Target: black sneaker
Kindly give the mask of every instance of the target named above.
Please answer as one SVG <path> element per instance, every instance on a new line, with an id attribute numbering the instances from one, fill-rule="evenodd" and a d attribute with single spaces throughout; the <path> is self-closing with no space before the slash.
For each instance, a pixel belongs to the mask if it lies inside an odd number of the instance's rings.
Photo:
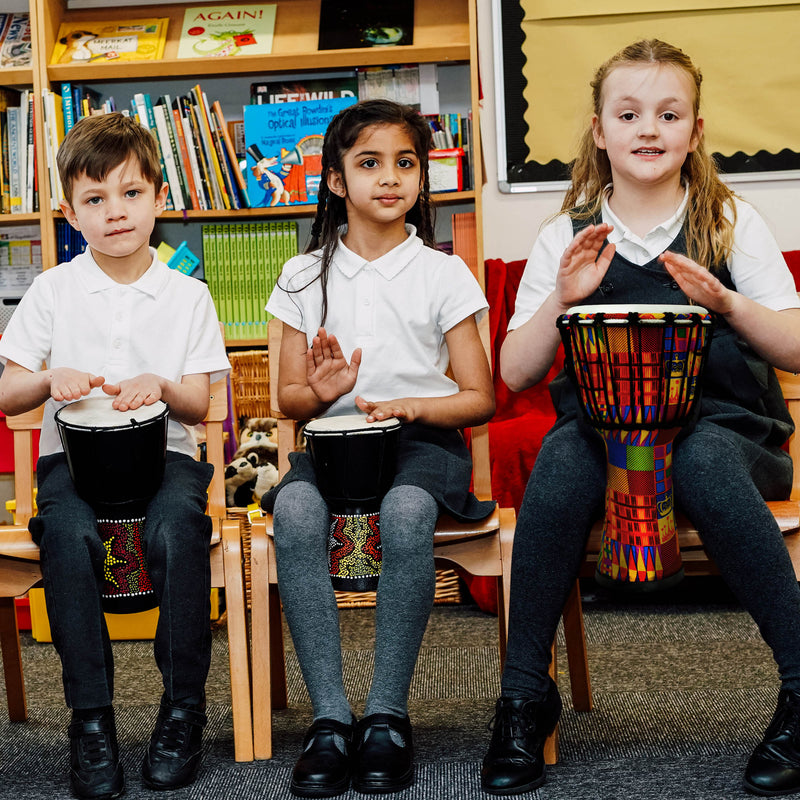
<path id="1" fill-rule="evenodd" d="M 495 714 L 490 724 L 492 737 L 489 748 L 483 762 L 481 773 L 482 788 L 488 793 L 496 795 L 510 795 L 530 791 L 541 785 L 545 779 L 544 747 L 546 739 L 555 729 L 561 713 L 562 705 L 556 684 L 551 679 L 546 697 L 542 700 L 500 698 L 496 704 Z"/>
<path id="2" fill-rule="evenodd" d="M 314 722 L 305 735 L 302 753 L 293 770 L 290 788 L 292 794 L 302 797 L 331 797 L 344 793 L 350 787 L 351 769 L 351 754 L 354 731 L 354 722 L 347 725 L 332 719 L 319 719 Z"/>
<path id="3" fill-rule="evenodd" d="M 745 789 L 755 794 L 765 796 L 775 796 L 800 792 L 800 692 L 781 690 L 778 697 L 777 708 L 760 744 L 756 747 L 750 757 L 745 771 L 743 783 Z"/>
<path id="4" fill-rule="evenodd" d="M 70 781 L 73 794 L 78 798 L 89 800 L 101 800 L 118 797 L 124 790 L 124 779 L 122 767 L 119 761 L 118 748 L 113 709 L 100 711 L 96 717 L 83 717 L 74 712 L 72 721 L 67 731 L 70 741 Z"/>
<path id="5" fill-rule="evenodd" d="M 208 720 L 202 707 L 184 707 L 173 705 L 162 699 L 158 716 L 142 766 L 142 774 L 145 785 L 152 789 L 161 790 L 173 789 L 188 785 L 194 780 L 202 758 L 202 730 Z"/>

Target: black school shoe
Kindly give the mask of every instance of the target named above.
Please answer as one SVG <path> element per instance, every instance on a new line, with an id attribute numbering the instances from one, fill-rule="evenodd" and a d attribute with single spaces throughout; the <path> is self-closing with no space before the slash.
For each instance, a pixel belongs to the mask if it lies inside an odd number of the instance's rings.
<path id="1" fill-rule="evenodd" d="M 348 725 L 332 719 L 323 718 L 315 721 L 308 730 L 304 738 L 303 751 L 294 768 L 290 786 L 292 794 L 302 797 L 331 797 L 344 793 L 350 786 L 352 750 L 355 720 Z"/>
<path id="2" fill-rule="evenodd" d="M 147 787 L 157 790 L 175 789 L 190 784 L 196 776 L 202 756 L 202 730 L 207 721 L 203 706 L 182 706 L 174 705 L 162 699 L 158 716 L 142 766 L 143 781 Z"/>
<path id="3" fill-rule="evenodd" d="M 778 697 L 777 708 L 760 744 L 755 748 L 749 760 L 745 771 L 743 784 L 745 789 L 755 794 L 765 796 L 775 796 L 800 792 L 800 692 L 788 690 L 781 690 Z"/>
<path id="4" fill-rule="evenodd" d="M 496 795 L 510 795 L 531 791 L 545 782 L 544 742 L 555 728 L 561 713 L 562 705 L 556 684 L 551 680 L 544 700 L 500 698 L 497 702 L 495 714 L 490 724 L 493 733 L 489 748 L 483 762 L 481 773 L 482 789 L 488 793 Z"/>
<path id="5" fill-rule="evenodd" d="M 412 730 L 409 718 L 382 713 L 366 716 L 358 723 L 356 735 L 356 750 L 354 774 L 352 783 L 355 790 L 362 793 L 388 793 L 398 791 L 411 785 L 414 777 Z"/>
<path id="6" fill-rule="evenodd" d="M 68 728 L 68 734 L 70 741 L 70 781 L 73 794 L 83 800 L 102 800 L 119 796 L 124 790 L 124 779 L 122 767 L 119 761 L 118 748 L 113 709 L 108 709 L 88 718 L 82 718 L 79 712 L 73 712 L 72 721 Z"/>

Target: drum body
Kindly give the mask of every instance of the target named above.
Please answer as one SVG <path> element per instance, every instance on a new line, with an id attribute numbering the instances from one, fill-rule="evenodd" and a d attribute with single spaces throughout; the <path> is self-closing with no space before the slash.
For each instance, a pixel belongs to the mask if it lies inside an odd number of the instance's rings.
<path id="1" fill-rule="evenodd" d="M 101 596 L 104 610 L 113 613 L 129 613 L 151 609 L 158 605 L 147 570 L 142 543 L 146 506 L 161 486 L 166 458 L 168 407 L 161 401 L 132 411 L 122 412 L 111 408 L 112 398 L 85 398 L 62 407 L 55 417 L 71 476 L 79 496 L 92 506 L 98 518 L 98 532 L 107 550 Z"/>
<path id="2" fill-rule="evenodd" d="M 557 322 L 565 347 L 567 369 L 578 390 L 579 399 L 587 419 L 605 440 L 608 463 L 604 527 L 596 573 L 599 584 L 638 590 L 665 588 L 678 582 L 683 575 L 674 515 L 672 484 L 672 447 L 675 437 L 690 418 L 699 394 L 699 383 L 712 332 L 712 318 L 705 309 L 695 306 L 581 306 L 570 309 Z"/>
<path id="3" fill-rule="evenodd" d="M 396 419 L 367 423 L 364 415 L 348 415 L 337 417 L 325 417 L 309 422 L 305 429 L 308 451 L 315 469 L 319 488 L 331 511 L 331 519 L 328 545 L 331 580 L 335 589 L 349 591 L 371 591 L 377 588 L 381 565 L 379 512 L 381 501 L 394 480 L 401 423 Z"/>

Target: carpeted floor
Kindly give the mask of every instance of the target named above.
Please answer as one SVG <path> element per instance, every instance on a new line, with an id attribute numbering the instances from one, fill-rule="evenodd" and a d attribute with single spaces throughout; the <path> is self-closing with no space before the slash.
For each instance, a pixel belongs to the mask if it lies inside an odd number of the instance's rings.
<path id="1" fill-rule="evenodd" d="M 716 579 L 689 579 L 670 593 L 632 601 L 597 591 L 590 582 L 583 586 L 595 710 L 587 715 L 572 711 L 562 648 L 560 684 L 565 703 L 561 729 L 561 761 L 549 770 L 546 785 L 525 796 L 537 800 L 608 800 L 618 798 L 715 800 L 747 797 L 740 787 L 743 766 L 773 711 L 778 684 L 775 666 L 753 623 Z M 478 770 L 489 736 L 487 728 L 499 687 L 496 620 L 471 605 L 435 607 L 412 686 L 410 710 L 414 725 L 418 767 L 416 785 L 395 796 L 400 800 L 463 800 L 489 797 L 479 790 Z M 234 762 L 225 631 L 215 633 L 212 670 L 208 685 L 209 717 L 206 758 L 195 785 L 172 793 L 155 794 L 142 788 L 138 767 L 156 714 L 160 688 L 149 642 L 117 642 L 114 646 L 117 669 L 117 720 L 130 800 L 209 798 L 288 798 L 289 775 L 310 717 L 310 707 L 290 646 L 287 655 L 290 684 L 290 708 L 274 715 L 275 755 L 270 762 Z M 0 721 L 0 799 L 68 798 L 66 728 L 70 715 L 63 705 L 57 656 L 50 645 L 37 643 L 25 634 L 23 653 L 31 719 L 22 725 Z M 352 609 L 341 612 L 347 683 L 356 712 L 362 709 L 371 672 L 372 609 Z M 0 720 L 7 720 L 3 693 Z M 351 791 L 344 798 L 363 797 Z"/>

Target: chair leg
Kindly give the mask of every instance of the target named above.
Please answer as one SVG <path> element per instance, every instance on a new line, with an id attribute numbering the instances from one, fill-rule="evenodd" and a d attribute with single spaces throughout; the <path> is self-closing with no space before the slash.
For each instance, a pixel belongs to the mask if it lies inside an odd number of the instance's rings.
<path id="1" fill-rule="evenodd" d="M 577 580 L 571 591 L 563 610 L 563 621 L 573 703 L 574 709 L 578 711 L 591 711 L 593 706 L 591 686 L 588 665 L 588 659 L 579 583 Z"/>
<path id="2" fill-rule="evenodd" d="M 7 697 L 9 718 L 13 722 L 22 722 L 28 719 L 20 643 L 17 622 L 15 602 L 13 597 L 1 597 L 0 602 L 0 647 L 2 651 L 2 658 Z"/>
<path id="3" fill-rule="evenodd" d="M 558 724 L 545 742 L 544 755 L 545 764 L 552 765 L 558 763 L 559 749 L 559 731 Z M 558 671 L 557 664 L 557 644 L 554 640 L 551 650 L 551 662 L 549 672 L 552 679 L 557 682 Z"/>
<path id="4" fill-rule="evenodd" d="M 239 522 L 235 520 L 224 520 L 222 524 L 223 556 L 227 610 L 227 621 L 234 733 L 235 761 L 253 761 L 253 720 L 250 685 L 250 661 L 246 621 L 246 607 Z"/>
<path id="5" fill-rule="evenodd" d="M 269 589 L 270 643 L 270 659 L 272 680 L 271 685 L 271 692 L 272 708 L 281 710 L 288 708 L 288 695 L 286 677 L 284 643 L 283 639 L 281 603 L 278 589 L 275 584 L 270 584 Z"/>

